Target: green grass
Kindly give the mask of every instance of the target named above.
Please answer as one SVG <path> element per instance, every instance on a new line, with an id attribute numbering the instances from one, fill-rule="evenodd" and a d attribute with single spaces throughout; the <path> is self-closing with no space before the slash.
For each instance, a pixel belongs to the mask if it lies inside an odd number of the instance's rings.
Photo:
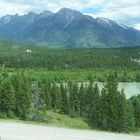
<path id="1" fill-rule="evenodd" d="M 134 135 L 139 136 L 140 136 L 140 127 L 138 130 L 130 134 Z"/>
<path id="2" fill-rule="evenodd" d="M 46 115 L 47 117 L 47 124 L 52 125 L 50 126 L 64 127 L 68 128 L 83 129 L 90 129 L 89 125 L 80 118 L 72 118 L 66 115 L 63 115 L 49 111 L 48 110 Z"/>
<path id="3" fill-rule="evenodd" d="M 85 122 L 80 118 L 72 118 L 66 115 L 62 115 L 58 113 L 55 113 L 51 111 L 47 111 L 46 113 L 46 117 L 44 122 L 30 121 L 23 121 L 16 118 L 10 119 L 6 117 L 2 118 L 1 116 L 0 121 L 12 122 L 10 121 L 14 122 L 21 123 L 33 124 L 37 124 L 51 126 L 61 127 L 65 128 L 80 129 L 91 129 L 87 123 Z"/>
<path id="4" fill-rule="evenodd" d="M 136 74 L 139 73 L 139 70 L 127 70 L 127 76 L 124 76 L 124 70 L 118 69 L 114 70 L 100 69 L 96 69 L 76 70 L 56 70 L 38 69 L 27 69 L 29 68 L 21 69 L 16 69 L 8 68 L 6 69 L 9 75 L 12 75 L 17 73 L 24 72 L 24 75 L 28 77 L 34 81 L 38 81 L 39 80 L 43 77 L 44 79 L 44 77 L 50 81 L 62 82 L 75 81 L 82 82 L 86 82 L 92 79 L 94 81 L 102 82 L 106 81 L 107 75 L 110 73 L 114 73 L 116 70 L 118 73 L 118 79 L 117 77 L 118 82 L 135 82 Z M 0 70 L 0 74 L 4 71 Z M 124 79 L 125 77 L 125 81 Z"/>

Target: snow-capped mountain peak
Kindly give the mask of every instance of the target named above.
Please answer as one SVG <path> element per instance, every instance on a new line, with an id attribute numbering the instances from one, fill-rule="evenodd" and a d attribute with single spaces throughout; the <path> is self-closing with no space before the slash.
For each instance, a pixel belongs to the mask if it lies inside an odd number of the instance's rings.
<path id="1" fill-rule="evenodd" d="M 45 11 L 39 14 L 36 14 L 31 12 L 28 14 L 21 16 L 14 16 L 16 15 L 10 16 L 5 16 L 1 18 L 0 19 L 0 38 L 18 41 L 24 41 L 36 43 L 45 43 L 53 45 L 54 44 L 61 44 L 65 46 L 72 47 L 97 47 L 95 46 L 104 47 L 111 47 L 136 46 L 140 45 L 140 31 L 137 30 L 133 28 L 128 27 L 115 21 L 105 18 L 94 18 L 90 16 L 84 15 L 78 11 L 69 9 L 67 8 L 63 8 L 58 11 L 59 12 L 54 13 L 48 12 L 50 11 Z"/>
<path id="2" fill-rule="evenodd" d="M 66 19 L 66 20 L 69 24 L 74 18 L 77 18 L 83 16 L 81 13 L 75 10 L 72 10 L 68 8 L 63 8 L 59 10 L 56 14 Z"/>

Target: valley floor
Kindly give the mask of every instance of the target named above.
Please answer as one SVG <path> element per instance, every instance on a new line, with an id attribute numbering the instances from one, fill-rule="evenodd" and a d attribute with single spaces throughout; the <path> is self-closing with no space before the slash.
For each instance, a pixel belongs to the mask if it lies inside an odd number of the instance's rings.
<path id="1" fill-rule="evenodd" d="M 122 134 L 118 134 L 105 132 L 101 132 L 88 130 L 81 130 L 67 129 L 54 127 L 42 126 L 40 125 L 26 124 L 7 121 L 0 121 L 0 134 L 1 140 L 140 140 L 140 136 L 134 136 Z"/>

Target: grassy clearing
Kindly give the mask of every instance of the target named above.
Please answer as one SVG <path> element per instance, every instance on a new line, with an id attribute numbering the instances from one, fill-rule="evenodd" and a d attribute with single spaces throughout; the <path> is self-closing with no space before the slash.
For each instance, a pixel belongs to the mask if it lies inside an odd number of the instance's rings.
<path id="1" fill-rule="evenodd" d="M 87 123 L 85 122 L 80 118 L 72 118 L 66 115 L 62 115 L 58 113 L 55 113 L 51 111 L 47 111 L 46 114 L 46 119 L 45 119 L 46 121 L 45 122 L 29 121 L 24 121 L 16 119 L 17 118 L 12 119 L 6 118 L 6 117 L 2 119 L 1 117 L 0 120 L 0 121 L 13 122 L 22 123 L 42 125 L 53 126 L 66 128 L 79 129 L 91 129 Z"/>
<path id="2" fill-rule="evenodd" d="M 89 125 L 80 118 L 73 118 L 66 116 L 68 115 L 63 115 L 49 111 L 47 111 L 47 124 L 54 126 L 61 127 L 73 128 L 78 129 L 90 129 Z"/>

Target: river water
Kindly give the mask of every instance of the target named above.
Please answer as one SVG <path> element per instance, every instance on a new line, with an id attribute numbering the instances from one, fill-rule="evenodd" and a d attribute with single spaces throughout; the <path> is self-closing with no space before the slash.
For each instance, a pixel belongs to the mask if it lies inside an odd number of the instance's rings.
<path id="1" fill-rule="evenodd" d="M 118 85 L 118 89 L 120 92 L 123 88 L 125 93 L 125 94 L 127 98 L 129 98 L 134 95 L 140 94 L 140 82 L 119 82 Z M 97 83 L 100 90 L 101 91 L 104 86 L 104 83 L 100 82 L 94 82 Z M 89 83 L 90 82 L 83 82 L 84 86 L 87 86 Z M 62 83 L 66 86 L 67 86 L 67 83 Z M 78 84 L 80 88 L 81 83 L 78 83 Z M 58 85 L 60 85 L 59 83 Z"/>
<path id="2" fill-rule="evenodd" d="M 127 98 L 128 98 L 134 95 L 140 94 L 140 82 L 119 82 L 118 86 L 118 90 L 121 91 L 123 88 L 125 93 L 125 94 Z M 100 90 L 103 88 L 103 83 L 99 82 L 97 82 L 98 85 Z"/>

